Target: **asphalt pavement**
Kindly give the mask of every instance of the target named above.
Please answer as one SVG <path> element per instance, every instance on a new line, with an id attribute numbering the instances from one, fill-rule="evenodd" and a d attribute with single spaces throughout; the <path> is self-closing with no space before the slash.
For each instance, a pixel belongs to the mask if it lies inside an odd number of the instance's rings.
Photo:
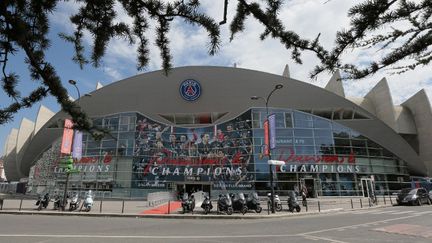
<path id="1" fill-rule="evenodd" d="M 24 243 L 31 242 L 58 242 L 63 243 L 88 242 L 103 243 L 120 242 L 124 243 L 133 242 L 265 242 L 336 242 L 340 243 L 349 242 L 390 242 L 394 243 L 405 242 L 432 242 L 432 206 L 424 205 L 420 207 L 414 206 L 402 206 L 375 208 L 364 210 L 344 211 L 322 214 L 276 218 L 248 219 L 173 219 L 159 218 L 81 217 L 77 216 L 67 217 L 62 217 L 46 215 L 20 215 L 0 214 L 0 242 Z"/>

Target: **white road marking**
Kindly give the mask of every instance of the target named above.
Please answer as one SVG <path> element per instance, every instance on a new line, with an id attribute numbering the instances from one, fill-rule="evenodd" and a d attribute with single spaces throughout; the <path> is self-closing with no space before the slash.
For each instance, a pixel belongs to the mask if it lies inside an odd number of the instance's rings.
<path id="1" fill-rule="evenodd" d="M 396 212 L 400 212 L 398 211 L 394 210 L 391 210 L 387 211 L 383 211 L 370 213 L 375 215 L 384 214 Z"/>
<path id="2" fill-rule="evenodd" d="M 401 212 L 390 213 L 393 215 L 397 215 L 406 214 L 417 212 L 415 211 L 403 211 Z"/>
<path id="3" fill-rule="evenodd" d="M 305 238 L 316 240 L 321 240 L 328 241 L 334 243 L 347 243 L 347 242 L 336 240 L 329 238 L 322 237 L 318 236 L 313 236 L 307 235 L 309 236 L 305 236 Z"/>

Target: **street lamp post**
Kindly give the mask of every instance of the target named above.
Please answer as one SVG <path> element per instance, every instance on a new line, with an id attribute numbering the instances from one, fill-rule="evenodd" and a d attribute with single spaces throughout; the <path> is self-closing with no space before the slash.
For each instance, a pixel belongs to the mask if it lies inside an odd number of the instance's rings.
<path id="1" fill-rule="evenodd" d="M 64 193 L 63 198 L 63 203 L 62 207 L 61 207 L 63 211 L 64 211 L 67 204 L 67 193 L 69 181 L 70 175 L 73 172 L 68 169 L 66 169 L 66 177 Z M 76 88 L 78 94 L 78 98 L 77 102 L 79 107 L 80 97 L 81 97 L 80 94 L 79 88 L 77 87 L 76 82 L 75 80 L 69 80 L 68 82 Z"/>
<path id="2" fill-rule="evenodd" d="M 284 88 L 282 84 L 277 84 L 272 91 L 268 94 L 267 98 L 262 97 L 258 96 L 252 96 L 251 99 L 254 100 L 262 99 L 265 101 L 266 111 L 266 119 L 268 120 L 269 117 L 268 104 L 271 97 L 276 90 Z M 273 175 L 273 168 L 272 163 L 269 163 L 270 180 L 271 196 L 270 201 L 271 199 L 271 212 L 274 213 L 275 213 L 274 204 L 274 194 Z M 272 156 L 271 158 L 272 152 L 270 147 L 266 149 L 269 149 L 268 160 L 272 160 Z M 268 134 L 270 134 L 270 132 L 271 131 L 267 130 Z M 270 129 L 270 126 L 267 126 L 267 129 Z M 270 146 L 269 143 L 268 146 Z"/>

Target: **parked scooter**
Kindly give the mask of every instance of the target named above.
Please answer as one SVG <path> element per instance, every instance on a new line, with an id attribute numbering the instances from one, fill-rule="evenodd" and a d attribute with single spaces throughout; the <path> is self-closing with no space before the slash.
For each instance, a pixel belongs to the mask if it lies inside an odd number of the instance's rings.
<path id="1" fill-rule="evenodd" d="M 79 193 L 74 193 L 71 200 L 69 204 L 69 211 L 73 211 L 77 209 L 78 208 L 80 204 L 80 200 L 78 194 Z"/>
<path id="2" fill-rule="evenodd" d="M 230 197 L 228 194 L 222 195 L 224 194 L 220 194 L 219 197 L 217 205 L 218 207 L 218 213 L 221 212 L 226 212 L 227 215 L 231 215 L 233 212 L 232 202 Z"/>
<path id="3" fill-rule="evenodd" d="M 35 205 L 38 206 L 37 210 L 39 211 L 43 209 L 41 208 L 47 208 L 48 205 L 50 201 L 50 198 L 49 193 L 46 193 L 44 196 L 40 195 L 39 196 L 37 201 Z"/>
<path id="4" fill-rule="evenodd" d="M 57 210 L 62 209 L 64 205 L 63 202 L 63 197 L 57 194 L 54 197 L 54 208 L 52 209 Z"/>
<path id="5" fill-rule="evenodd" d="M 294 212 L 295 209 L 298 212 L 302 211 L 301 210 L 301 208 L 298 202 L 297 197 L 294 191 L 288 191 L 288 201 L 287 199 L 288 207 L 288 211 L 293 212 Z"/>
<path id="6" fill-rule="evenodd" d="M 91 190 L 90 190 L 86 193 L 86 197 L 84 201 L 83 206 L 85 211 L 88 212 L 90 211 L 93 205 L 93 198 L 94 196 Z"/>
<path id="7" fill-rule="evenodd" d="M 206 193 L 204 196 L 204 199 L 201 205 L 201 208 L 205 209 L 204 210 L 204 214 L 208 214 L 213 207 L 211 201 L 210 202 L 210 198 Z"/>
<path id="8" fill-rule="evenodd" d="M 182 202 L 182 212 L 183 214 L 189 212 L 193 212 L 193 211 L 195 207 L 195 200 L 194 195 L 190 195 L 189 197 L 188 193 L 184 193 L 183 195 Z"/>
<path id="9" fill-rule="evenodd" d="M 282 204 L 280 199 L 278 195 L 276 193 L 274 196 L 273 202 L 274 200 L 274 202 L 275 211 L 279 211 L 278 212 L 282 211 Z M 271 201 L 271 193 L 268 193 L 267 196 L 268 196 L 268 200 Z"/>
<path id="10" fill-rule="evenodd" d="M 239 211 L 244 215 L 248 210 L 248 208 L 246 204 L 246 200 L 244 194 L 240 192 L 241 193 L 232 193 L 230 194 L 234 211 Z"/>
<path id="11" fill-rule="evenodd" d="M 261 208 L 260 203 L 258 195 L 256 192 L 251 193 L 247 194 L 246 202 L 247 208 L 251 210 L 255 210 L 256 213 L 261 213 L 262 209 L 262 206 Z"/>

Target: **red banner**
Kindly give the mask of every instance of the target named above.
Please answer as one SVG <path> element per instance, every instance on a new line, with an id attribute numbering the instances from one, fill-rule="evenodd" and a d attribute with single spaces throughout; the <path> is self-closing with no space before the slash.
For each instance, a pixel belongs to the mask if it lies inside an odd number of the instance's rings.
<path id="1" fill-rule="evenodd" d="M 270 154 L 269 147 L 269 124 L 268 120 L 265 120 L 263 125 L 264 133 L 264 155 L 268 156 Z"/>
<path id="2" fill-rule="evenodd" d="M 68 119 L 65 119 L 64 129 L 61 147 L 61 153 L 66 154 L 70 154 L 71 152 L 73 137 L 73 132 L 74 134 L 73 128 L 72 130 L 73 125 L 72 121 Z"/>

